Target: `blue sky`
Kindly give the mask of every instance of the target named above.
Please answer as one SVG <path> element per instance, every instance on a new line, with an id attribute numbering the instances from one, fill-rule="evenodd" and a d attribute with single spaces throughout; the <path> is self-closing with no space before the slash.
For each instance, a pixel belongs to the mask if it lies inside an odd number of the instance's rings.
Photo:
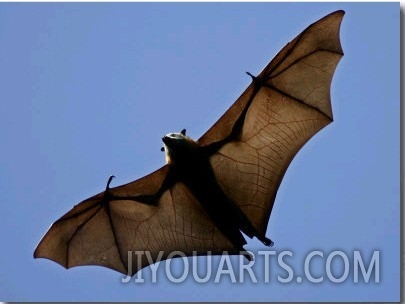
<path id="1" fill-rule="evenodd" d="M 0 10 L 0 138 L 2 146 L 0 154 L 0 180 L 2 215 L 0 234 L 3 245 L 0 255 L 0 301 L 180 301 L 332 301 L 399 301 L 400 176 L 399 3 L 179 3 L 173 4 L 151 3 L 96 4 L 70 3 L 0 3 Z M 51 223 L 80 201 L 102 190 L 109 175 L 115 174 L 114 186 L 136 179 L 160 167 L 165 162 L 160 149 L 162 134 L 187 128 L 189 135 L 198 139 L 233 102 L 251 81 L 243 72 L 258 73 L 277 52 L 307 26 L 327 14 L 338 9 L 346 10 L 341 29 L 341 41 L 345 55 L 338 66 L 333 80 L 331 93 L 335 121 L 315 136 L 297 155 L 290 166 L 280 187 L 267 232 L 276 243 L 275 251 L 289 250 L 294 253 L 290 263 L 300 273 L 306 254 L 313 250 L 323 250 L 325 257 L 314 260 L 315 274 L 322 274 L 327 254 L 340 249 L 352 260 L 353 251 L 359 250 L 367 261 L 374 250 L 380 250 L 380 283 L 352 283 L 353 270 L 346 281 L 339 284 L 326 281 L 316 284 L 307 282 L 282 284 L 276 280 L 232 284 L 227 278 L 218 283 L 210 282 L 200 285 L 190 279 L 180 284 L 169 283 L 163 276 L 156 284 L 121 283 L 121 274 L 105 268 L 90 266 L 67 270 L 48 260 L 34 260 L 32 256 L 34 248 Z M 254 250 L 264 249 L 257 240 L 251 240 L 245 248 Z M 341 261 L 337 260 L 334 266 L 338 274 Z M 147 278 L 151 270 L 145 269 L 143 273 Z"/>

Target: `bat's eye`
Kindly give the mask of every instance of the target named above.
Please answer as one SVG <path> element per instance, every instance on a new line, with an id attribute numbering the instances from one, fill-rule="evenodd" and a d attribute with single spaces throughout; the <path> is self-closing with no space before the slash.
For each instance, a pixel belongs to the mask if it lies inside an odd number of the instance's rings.
<path id="1" fill-rule="evenodd" d="M 169 136 L 172 138 L 178 139 L 179 138 L 180 138 L 179 134 L 175 133 L 171 133 Z"/>

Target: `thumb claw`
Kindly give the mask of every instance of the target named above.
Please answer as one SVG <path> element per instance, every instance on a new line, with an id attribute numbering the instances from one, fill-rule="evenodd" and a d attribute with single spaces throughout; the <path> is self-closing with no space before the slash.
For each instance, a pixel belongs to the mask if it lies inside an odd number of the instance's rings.
<path id="1" fill-rule="evenodd" d="M 106 190 L 110 189 L 109 188 L 109 186 L 113 178 L 115 178 L 115 176 L 113 175 L 111 175 L 108 180 L 106 187 Z"/>

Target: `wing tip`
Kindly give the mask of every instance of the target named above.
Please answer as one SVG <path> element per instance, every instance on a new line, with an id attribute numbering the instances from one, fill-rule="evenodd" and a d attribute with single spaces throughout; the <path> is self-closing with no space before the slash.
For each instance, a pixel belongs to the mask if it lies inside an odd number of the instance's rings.
<path id="1" fill-rule="evenodd" d="M 342 10 L 338 10 L 330 14 L 337 14 L 344 15 L 345 13 L 345 11 L 341 9 Z"/>
<path id="2" fill-rule="evenodd" d="M 340 28 L 340 25 L 344 16 L 346 12 L 343 10 L 337 10 L 327 15 L 313 23 L 307 28 L 309 28 L 318 23 L 321 23 L 329 19 L 336 18 L 339 25 L 338 27 Z"/>
<path id="3" fill-rule="evenodd" d="M 52 256 L 45 254 L 38 253 L 37 250 L 35 250 L 33 256 L 34 259 L 46 259 L 56 263 L 66 269 L 72 268 L 65 263 Z"/>
<path id="4" fill-rule="evenodd" d="M 338 16 L 342 18 L 344 17 L 342 16 L 344 16 L 346 12 L 345 11 L 341 9 L 342 10 L 338 10 L 331 13 L 327 15 L 321 19 L 319 20 L 330 18 L 328 17 L 334 16 Z"/>
<path id="5" fill-rule="evenodd" d="M 43 239 L 37 246 L 34 251 L 33 256 L 34 259 L 47 259 L 52 261 L 60 265 L 66 269 L 70 268 L 68 264 L 66 259 L 61 258 L 61 256 L 54 253 L 47 248 L 46 244 L 42 244 Z"/>

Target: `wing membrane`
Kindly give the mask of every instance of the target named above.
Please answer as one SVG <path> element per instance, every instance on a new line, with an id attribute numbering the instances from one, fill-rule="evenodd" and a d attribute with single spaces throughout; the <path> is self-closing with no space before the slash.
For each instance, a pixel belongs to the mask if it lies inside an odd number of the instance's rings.
<path id="1" fill-rule="evenodd" d="M 218 152 L 212 155 L 211 162 L 218 181 L 225 193 L 237 203 L 260 232 L 265 233 L 278 188 L 290 162 L 303 145 L 314 135 L 333 120 L 330 98 L 330 86 L 336 66 L 343 55 L 339 38 L 340 25 L 344 12 L 337 11 L 311 25 L 281 50 L 245 91 L 237 101 L 199 141 L 204 145 L 208 145 L 223 141 L 223 145 Z M 232 128 L 237 120 L 243 120 L 241 129 L 236 132 Z"/>

